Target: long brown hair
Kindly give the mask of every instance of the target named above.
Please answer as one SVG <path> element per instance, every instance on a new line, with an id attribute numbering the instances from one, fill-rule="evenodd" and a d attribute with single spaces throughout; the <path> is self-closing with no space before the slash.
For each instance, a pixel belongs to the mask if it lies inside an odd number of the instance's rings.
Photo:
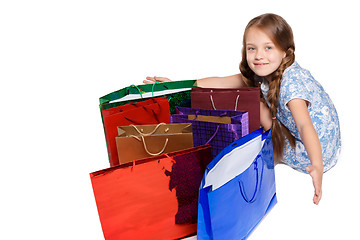
<path id="1" fill-rule="evenodd" d="M 251 20 L 245 29 L 243 39 L 242 60 L 240 64 L 240 70 L 242 74 L 246 79 L 244 79 L 246 85 L 254 87 L 259 85 L 255 78 L 255 73 L 250 68 L 247 62 L 246 49 L 246 35 L 251 27 L 255 27 L 265 32 L 270 38 L 276 46 L 286 53 L 286 55 L 283 59 L 279 67 L 275 72 L 271 74 L 271 78 L 269 81 L 269 90 L 267 96 L 267 100 L 270 106 L 270 113 L 273 118 L 272 123 L 272 136 L 275 161 L 278 161 L 282 158 L 285 141 L 284 135 L 289 140 L 292 147 L 295 148 L 295 138 L 285 126 L 276 120 L 277 109 L 279 102 L 279 96 L 281 80 L 284 70 L 292 64 L 295 60 L 295 47 L 292 29 L 283 18 L 275 14 L 263 14 Z M 265 101 L 262 95 L 262 101 L 265 102 Z"/>

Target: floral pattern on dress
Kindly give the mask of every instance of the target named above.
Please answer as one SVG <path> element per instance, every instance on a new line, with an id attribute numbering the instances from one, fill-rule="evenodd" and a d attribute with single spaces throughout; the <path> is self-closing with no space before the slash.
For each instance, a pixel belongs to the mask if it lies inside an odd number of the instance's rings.
<path id="1" fill-rule="evenodd" d="M 308 70 L 301 68 L 297 62 L 295 62 L 284 71 L 281 81 L 279 97 L 279 103 L 277 116 L 277 120 L 287 127 L 296 139 L 296 146 L 294 150 L 291 146 L 289 142 L 286 138 L 282 162 L 299 171 L 307 173 L 305 169 L 311 163 L 301 139 L 295 123 L 290 111 L 286 104 L 293 99 L 304 99 L 309 103 L 308 110 L 315 129 L 318 135 L 321 144 L 324 170 L 325 173 L 336 164 L 341 150 L 341 139 L 339 119 L 336 109 L 328 94 L 324 90 L 320 83 L 315 80 Z M 261 90 L 265 98 L 269 89 L 267 82 L 261 83 Z"/>

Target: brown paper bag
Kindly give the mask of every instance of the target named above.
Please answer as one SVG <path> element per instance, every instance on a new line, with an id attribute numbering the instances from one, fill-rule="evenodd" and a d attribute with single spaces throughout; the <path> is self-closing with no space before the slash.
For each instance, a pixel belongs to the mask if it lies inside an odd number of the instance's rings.
<path id="1" fill-rule="evenodd" d="M 167 153 L 181 150 L 193 147 L 193 143 L 192 124 L 187 123 L 183 124 L 169 124 L 161 123 L 157 125 L 138 125 L 122 126 L 118 127 L 118 135 L 115 140 L 116 140 L 117 150 L 120 164 L 121 164 L 140 159 L 159 155 L 163 153 Z"/>

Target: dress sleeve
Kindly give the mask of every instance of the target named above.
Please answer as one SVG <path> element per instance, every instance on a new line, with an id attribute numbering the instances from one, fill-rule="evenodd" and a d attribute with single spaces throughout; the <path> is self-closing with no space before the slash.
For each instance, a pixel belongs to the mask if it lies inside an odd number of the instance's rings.
<path id="1" fill-rule="evenodd" d="M 312 93 L 314 88 L 312 88 L 310 79 L 311 75 L 309 76 L 306 71 L 302 71 L 297 69 L 293 69 L 284 74 L 281 84 L 279 100 L 280 100 L 279 104 L 281 104 L 288 111 L 290 111 L 287 105 L 287 103 L 293 99 L 301 99 L 305 100 L 309 102 L 309 109 L 312 104 Z"/>

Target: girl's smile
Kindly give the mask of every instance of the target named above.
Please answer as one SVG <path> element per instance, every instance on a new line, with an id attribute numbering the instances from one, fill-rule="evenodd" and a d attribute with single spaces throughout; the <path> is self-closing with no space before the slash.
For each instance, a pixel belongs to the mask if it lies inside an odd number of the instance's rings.
<path id="1" fill-rule="evenodd" d="M 264 66 L 268 64 L 269 63 L 254 63 L 255 66 Z"/>

